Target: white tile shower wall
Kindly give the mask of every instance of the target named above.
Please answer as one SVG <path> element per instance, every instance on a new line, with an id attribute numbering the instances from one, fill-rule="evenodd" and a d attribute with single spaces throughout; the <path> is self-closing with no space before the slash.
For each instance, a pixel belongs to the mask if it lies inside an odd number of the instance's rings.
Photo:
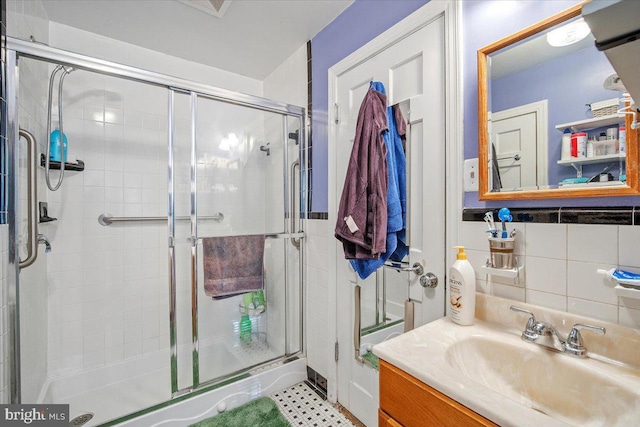
<path id="1" fill-rule="evenodd" d="M 286 60 L 270 75 L 265 79 L 263 85 L 264 93 L 264 97 L 286 103 L 303 107 L 307 107 L 307 51 L 306 44 L 304 44 Z"/>
<path id="2" fill-rule="evenodd" d="M 20 301 L 21 344 L 28 350 L 22 352 L 21 368 L 22 398 L 23 402 L 35 402 L 42 391 L 47 375 L 47 327 L 48 323 L 46 273 L 46 260 L 41 246 L 39 258 L 35 263 L 21 272 L 20 277 L 21 288 Z M 23 58 L 20 62 L 19 85 L 19 127 L 27 130 L 34 135 L 38 143 L 38 152 L 43 151 L 46 131 L 45 119 L 48 73 L 48 65 Z M 9 35 L 25 39 L 31 36 L 43 43 L 49 43 L 49 21 L 41 0 L 27 2 L 9 1 L 7 5 L 7 30 Z M 26 168 L 26 141 L 21 138 L 19 146 L 19 195 L 17 231 L 21 258 L 25 258 L 27 236 L 26 199 L 27 195 L 26 188 L 27 173 Z M 38 170 L 38 188 L 40 201 L 46 200 L 44 189 L 42 170 Z M 40 226 L 39 232 L 46 235 L 48 231 L 46 226 Z M 4 381 L 8 381 L 9 375 L 5 369 Z"/>
<path id="3" fill-rule="evenodd" d="M 48 194 L 51 213 L 61 219 L 50 226 L 53 250 L 49 258 L 49 367 L 51 376 L 91 369 L 169 348 L 168 315 L 166 225 L 133 224 L 102 227 L 96 219 L 103 211 L 118 216 L 163 215 L 166 211 L 167 90 L 76 70 L 65 80 L 65 132 L 69 139 L 69 159 L 84 159 L 87 169 L 82 173 L 69 172 L 61 191 Z M 51 45 L 62 48 L 200 81 L 229 89 L 261 95 L 262 82 L 175 58 L 52 22 L 51 27 Z M 190 310 L 182 310 L 178 324 L 190 324 Z M 209 206 L 201 200 L 200 208 L 215 210 L 220 206 Z M 177 185 L 184 186 L 179 175 Z"/>
<path id="4" fill-rule="evenodd" d="M 306 227 L 306 302 L 305 311 L 308 365 L 325 378 L 329 376 L 329 365 L 333 355 L 333 343 L 329 342 L 329 323 L 328 314 L 329 310 L 328 291 L 328 250 L 330 225 L 328 220 L 306 220 Z"/>
<path id="5" fill-rule="evenodd" d="M 49 226 L 52 251 L 48 256 L 49 310 L 49 373 L 50 377 L 97 367 L 150 353 L 168 347 L 168 296 L 166 290 L 167 277 L 166 224 L 119 224 L 108 227 L 101 226 L 96 219 L 104 212 L 117 216 L 162 215 L 166 213 L 166 90 L 77 70 L 65 80 L 64 100 L 65 132 L 68 138 L 68 156 L 70 161 L 83 160 L 86 166 L 85 172 L 67 172 L 61 190 L 47 193 L 51 215 L 60 218 Z"/>
<path id="6" fill-rule="evenodd" d="M 566 311 L 622 325 L 640 329 L 640 300 L 618 297 L 609 282 L 597 273 L 597 269 L 608 269 L 618 266 L 631 271 L 640 272 L 640 250 L 637 243 L 640 238 L 640 226 L 560 224 L 513 224 L 518 230 L 517 238 L 522 249 L 516 250 L 520 264 L 525 266 L 524 278 L 518 281 L 495 276 L 485 275 L 479 270 L 489 257 L 488 246 L 485 235 L 486 225 L 482 222 L 470 222 L 462 221 L 460 225 L 461 244 L 467 246 L 470 260 L 476 271 L 477 291 L 562 311 Z"/>

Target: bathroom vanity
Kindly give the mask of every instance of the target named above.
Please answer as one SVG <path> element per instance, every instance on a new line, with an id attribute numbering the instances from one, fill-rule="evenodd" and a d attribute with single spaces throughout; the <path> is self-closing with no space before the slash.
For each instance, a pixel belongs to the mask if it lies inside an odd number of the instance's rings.
<path id="1" fill-rule="evenodd" d="M 445 427 L 467 426 L 471 427 L 488 426 L 496 426 L 496 424 L 478 414 L 398 368 L 381 360 L 380 367 L 380 394 L 379 427 L 415 426 L 422 425 L 435 425 Z"/>
<path id="2" fill-rule="evenodd" d="M 587 357 L 580 358 L 550 350 L 547 346 L 521 339 L 529 321 L 527 313 L 511 311 L 512 301 L 477 293 L 476 304 L 476 323 L 471 326 L 459 326 L 443 318 L 375 346 L 372 351 L 381 358 L 379 426 L 517 426 L 521 427 L 597 426 L 619 426 L 636 425 L 640 415 L 640 354 L 636 351 L 640 344 L 640 335 L 636 330 L 571 314 L 520 303 L 521 308 L 533 312 L 538 322 L 554 326 L 560 336 L 566 337 L 576 323 L 588 323 L 606 327 L 606 335 L 598 335 L 584 330 L 581 342 L 587 350 Z"/>

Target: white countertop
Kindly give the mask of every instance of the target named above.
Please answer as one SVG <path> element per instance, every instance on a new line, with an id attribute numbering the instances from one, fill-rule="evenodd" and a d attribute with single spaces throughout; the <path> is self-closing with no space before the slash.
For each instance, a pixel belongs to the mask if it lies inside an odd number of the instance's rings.
<path id="1" fill-rule="evenodd" d="M 627 423 L 640 414 L 640 371 L 633 366 L 612 364 L 592 359 L 579 359 L 551 351 L 539 345 L 524 342 L 520 338 L 520 332 L 511 325 L 507 326 L 476 319 L 476 324 L 469 326 L 459 326 L 445 317 L 372 347 L 374 354 L 495 423 L 504 426 L 556 427 L 575 424 L 586 425 L 603 425 L 601 417 L 595 416 L 568 424 L 532 408 L 529 399 L 515 395 L 508 382 L 495 380 L 481 357 L 459 351 L 453 356 L 449 350 L 453 344 L 466 340 L 496 343 L 495 353 L 492 347 L 485 353 L 485 358 L 497 360 L 499 366 L 500 353 L 513 350 L 520 358 L 516 367 L 528 366 L 529 354 L 539 362 L 529 376 L 544 389 L 546 380 L 550 383 L 549 395 L 562 400 L 565 395 L 552 386 L 551 375 L 553 369 L 547 370 L 543 368 L 555 364 L 556 369 L 571 364 L 603 378 L 613 378 L 614 386 L 619 383 L 627 390 L 632 390 L 632 397 L 638 392 L 637 403 L 625 404 L 632 407 L 626 408 L 611 398 L 607 404 L 628 413 Z M 586 388 L 591 397 L 609 395 L 608 391 L 594 388 L 588 378 L 569 381 L 575 389 Z M 516 321 L 524 326 L 527 318 L 515 316 Z M 464 365 L 464 369 L 457 369 L 456 360 Z M 573 398 L 575 407 L 575 399 L 583 399 L 574 392 Z M 458 347 L 465 349 L 474 347 Z"/>

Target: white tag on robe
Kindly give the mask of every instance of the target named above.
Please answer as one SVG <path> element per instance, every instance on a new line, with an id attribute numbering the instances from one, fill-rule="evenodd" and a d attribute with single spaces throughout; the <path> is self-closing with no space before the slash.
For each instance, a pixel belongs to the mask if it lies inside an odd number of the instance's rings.
<path id="1" fill-rule="evenodd" d="M 352 217 L 349 215 L 349 216 L 344 218 L 345 223 L 346 221 L 347 226 L 352 234 L 358 231 L 359 229 Z"/>

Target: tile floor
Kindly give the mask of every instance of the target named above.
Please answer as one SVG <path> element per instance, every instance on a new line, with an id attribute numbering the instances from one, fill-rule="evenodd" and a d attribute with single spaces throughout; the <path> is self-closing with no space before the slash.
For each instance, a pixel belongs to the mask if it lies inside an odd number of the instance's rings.
<path id="1" fill-rule="evenodd" d="M 305 383 L 299 383 L 289 388 L 269 396 L 274 400 L 285 417 L 291 423 L 293 427 L 311 427 L 354 426 L 347 418 L 328 402 L 324 400 L 311 388 Z"/>

